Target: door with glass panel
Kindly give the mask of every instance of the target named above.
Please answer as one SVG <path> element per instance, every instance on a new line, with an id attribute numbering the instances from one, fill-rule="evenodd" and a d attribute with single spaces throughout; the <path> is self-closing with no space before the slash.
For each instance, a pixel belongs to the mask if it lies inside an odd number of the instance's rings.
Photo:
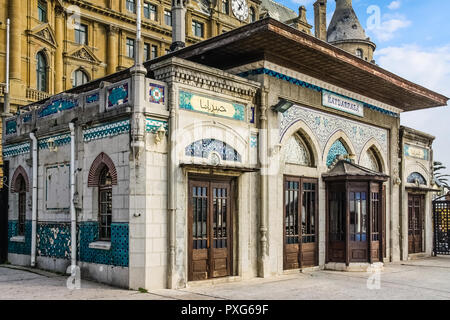
<path id="1" fill-rule="evenodd" d="M 191 180 L 189 183 L 189 206 L 188 210 L 189 216 L 189 281 L 203 280 L 211 278 L 223 277 L 231 275 L 232 245 L 232 227 L 231 218 L 232 194 L 231 181 L 211 181 Z"/>
<path id="2" fill-rule="evenodd" d="M 284 270 L 310 267 L 318 265 L 318 224 L 317 217 L 318 213 L 317 202 L 317 180 L 294 177 L 285 177 L 284 184 Z"/>
<path id="3" fill-rule="evenodd" d="M 424 195 L 419 195 L 409 194 L 408 199 L 408 251 L 410 254 L 419 253 L 423 252 L 423 242 L 422 235 L 423 231 L 424 205 Z"/>
<path id="4" fill-rule="evenodd" d="M 349 238 L 349 244 L 350 262 L 367 262 L 368 260 L 368 218 L 368 192 L 367 188 L 351 188 L 349 191 Z"/>

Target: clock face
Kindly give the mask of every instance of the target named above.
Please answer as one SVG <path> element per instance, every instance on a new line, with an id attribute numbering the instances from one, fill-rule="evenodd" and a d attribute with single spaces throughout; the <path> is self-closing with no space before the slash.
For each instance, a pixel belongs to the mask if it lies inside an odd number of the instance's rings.
<path id="1" fill-rule="evenodd" d="M 249 14 L 249 10 L 248 5 L 246 0 L 232 0 L 232 9 L 233 13 L 239 20 L 243 21 L 247 19 Z"/>

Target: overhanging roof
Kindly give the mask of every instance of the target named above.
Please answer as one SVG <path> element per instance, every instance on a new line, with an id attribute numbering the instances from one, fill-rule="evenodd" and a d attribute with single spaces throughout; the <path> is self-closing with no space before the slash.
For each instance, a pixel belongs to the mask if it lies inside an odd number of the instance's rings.
<path id="1" fill-rule="evenodd" d="M 147 66 L 155 62 L 174 56 L 224 70 L 264 59 L 298 71 L 308 75 L 406 111 L 410 111 L 446 105 L 449 98 L 404 79 L 369 62 L 363 60 L 347 52 L 271 18 L 266 18 L 193 45 L 148 62 Z"/>

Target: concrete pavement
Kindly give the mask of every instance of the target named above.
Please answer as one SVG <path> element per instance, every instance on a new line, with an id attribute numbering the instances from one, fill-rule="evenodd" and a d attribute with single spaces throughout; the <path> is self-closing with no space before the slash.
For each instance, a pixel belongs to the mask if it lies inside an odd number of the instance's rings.
<path id="1" fill-rule="evenodd" d="M 10 265 L 0 265 L 0 299 L 40 299 L 47 300 L 76 299 L 89 300 L 114 299 L 127 300 L 131 299 L 148 300 L 200 300 L 223 299 L 263 300 L 267 299 L 294 300 L 312 299 L 325 300 L 343 299 L 347 300 L 370 299 L 388 300 L 407 299 L 425 299 L 450 300 L 450 257 L 434 257 L 425 259 L 390 264 L 386 264 L 384 270 L 378 279 L 375 275 L 368 283 L 369 274 L 329 271 L 317 271 L 284 275 L 266 279 L 257 279 L 218 284 L 201 284 L 178 290 L 154 290 L 147 293 L 119 289 L 87 280 L 82 280 L 80 290 L 68 290 L 66 284 L 67 276 L 31 269 L 18 268 Z"/>

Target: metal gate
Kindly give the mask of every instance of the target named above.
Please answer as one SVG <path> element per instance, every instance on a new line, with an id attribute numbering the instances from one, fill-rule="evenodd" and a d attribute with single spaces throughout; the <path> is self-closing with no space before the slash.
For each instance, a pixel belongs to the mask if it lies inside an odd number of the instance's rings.
<path id="1" fill-rule="evenodd" d="M 9 163 L 5 161 L 3 167 L 4 174 L 4 178 L 3 189 L 0 190 L 0 264 L 7 262 L 8 246 L 8 191 L 9 181 L 8 177 L 9 169 Z"/>
<path id="2" fill-rule="evenodd" d="M 445 201 L 445 197 L 440 197 L 433 201 L 434 232 L 434 247 L 433 249 L 434 255 L 450 255 L 450 201 L 446 200 Z"/>

